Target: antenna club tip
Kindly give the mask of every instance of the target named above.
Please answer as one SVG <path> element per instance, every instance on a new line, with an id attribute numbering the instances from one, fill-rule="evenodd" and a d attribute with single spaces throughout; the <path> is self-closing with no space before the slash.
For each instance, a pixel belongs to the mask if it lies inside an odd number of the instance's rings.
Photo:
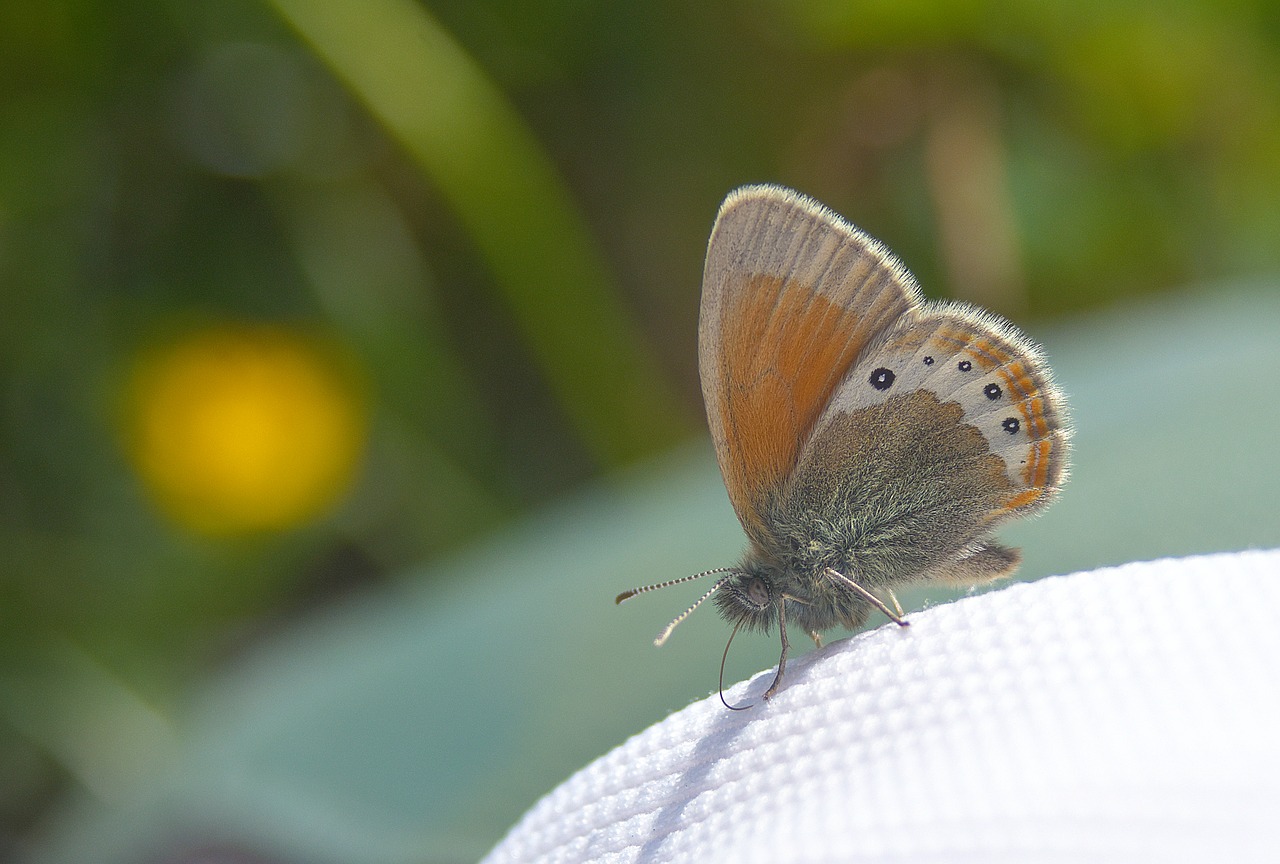
<path id="1" fill-rule="evenodd" d="M 632 590 L 628 590 L 617 595 L 615 599 L 615 604 L 620 604 L 634 596 L 635 596 L 636 592 Z"/>

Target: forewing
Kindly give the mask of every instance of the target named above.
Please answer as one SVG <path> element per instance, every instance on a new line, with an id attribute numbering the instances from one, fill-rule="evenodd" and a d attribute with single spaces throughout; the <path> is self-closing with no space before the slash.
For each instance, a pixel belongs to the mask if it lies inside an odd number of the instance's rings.
<path id="1" fill-rule="evenodd" d="M 729 497 L 749 537 L 757 541 L 765 535 L 762 510 L 783 485 L 797 462 L 798 455 L 836 388 L 869 345 L 876 344 L 906 312 L 919 304 L 919 292 L 913 278 L 887 248 L 817 202 L 777 186 L 751 186 L 735 191 L 723 203 L 709 242 L 704 275 L 699 331 L 700 375 L 709 424 Z"/>

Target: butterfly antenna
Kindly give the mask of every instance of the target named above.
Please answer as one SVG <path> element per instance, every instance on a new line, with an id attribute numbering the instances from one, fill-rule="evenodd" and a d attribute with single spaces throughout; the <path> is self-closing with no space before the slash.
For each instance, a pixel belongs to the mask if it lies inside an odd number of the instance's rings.
<path id="1" fill-rule="evenodd" d="M 668 624 L 654 640 L 655 646 L 661 647 L 676 627 L 680 623 L 690 615 L 706 600 L 729 580 L 734 572 L 731 568 L 722 568 L 717 570 L 709 571 L 703 574 L 697 574 L 700 576 L 716 572 L 729 572 L 730 574 L 718 580 L 696 601 L 687 609 Z M 687 581 L 690 576 L 675 582 Z"/>
<path id="2" fill-rule="evenodd" d="M 701 578 L 718 573 L 735 572 L 735 568 L 726 568 L 711 569 L 687 576 L 651 585 L 630 589 L 619 594 L 615 599 L 615 604 L 620 604 L 634 596 Z M 717 584 L 717 588 L 723 581 Z"/>
<path id="3" fill-rule="evenodd" d="M 754 703 L 740 706 L 736 706 L 730 705 L 724 697 L 723 686 L 724 671 L 728 652 L 734 638 L 742 622 L 740 620 L 735 625 L 732 631 L 723 653 L 720 668 L 719 689 L 718 694 L 721 701 L 728 709 L 736 711 L 743 710 L 753 707 Z"/>

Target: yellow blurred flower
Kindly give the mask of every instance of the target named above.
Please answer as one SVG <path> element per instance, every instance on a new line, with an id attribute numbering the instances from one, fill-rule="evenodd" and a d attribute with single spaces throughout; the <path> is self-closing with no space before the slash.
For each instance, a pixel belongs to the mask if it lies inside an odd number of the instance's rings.
<path id="1" fill-rule="evenodd" d="M 226 326 L 195 333 L 167 347 L 147 352 L 137 363 L 130 384 L 130 446 L 136 467 L 164 510 L 187 528 L 206 534 L 231 534 L 285 529 L 312 519 L 331 506 L 350 484 L 364 444 L 366 425 L 364 398 L 334 353 L 317 341 L 280 328 L 261 326 Z"/>

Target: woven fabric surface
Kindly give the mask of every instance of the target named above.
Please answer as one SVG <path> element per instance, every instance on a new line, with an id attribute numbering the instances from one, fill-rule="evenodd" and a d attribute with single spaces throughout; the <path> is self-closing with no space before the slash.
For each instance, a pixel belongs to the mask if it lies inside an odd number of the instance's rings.
<path id="1" fill-rule="evenodd" d="M 670 716 L 580 771 L 537 804 L 487 857 L 487 862 L 844 861 L 1280 861 L 1280 554 L 1279 550 L 1146 562 L 1024 583 L 912 614 L 910 628 L 887 625 L 826 646 L 790 664 L 783 688 L 769 703 L 758 703 L 773 674 L 767 671 L 726 691 L 730 704 L 757 702 L 749 711 L 728 711 L 714 695 Z"/>

